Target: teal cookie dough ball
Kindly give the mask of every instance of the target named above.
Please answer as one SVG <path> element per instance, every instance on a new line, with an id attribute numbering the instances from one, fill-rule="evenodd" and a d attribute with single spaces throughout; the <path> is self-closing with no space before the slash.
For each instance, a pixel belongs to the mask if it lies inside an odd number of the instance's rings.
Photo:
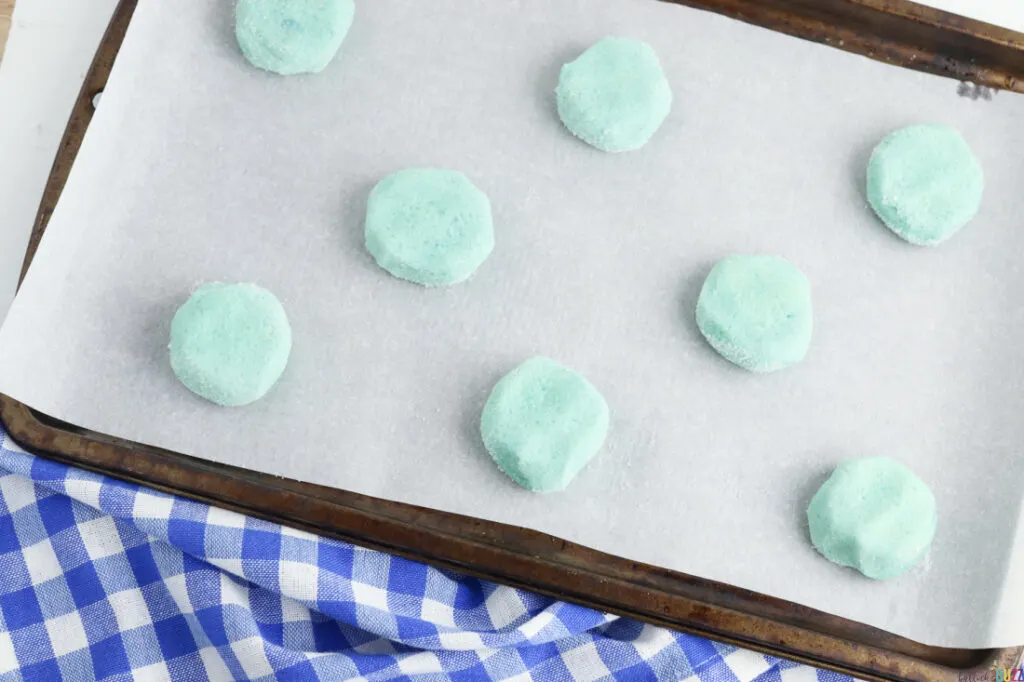
<path id="1" fill-rule="evenodd" d="M 501 379 L 494 388 L 484 408 L 481 419 L 481 431 L 484 444 L 499 468 L 520 485 L 535 492 L 551 492 L 565 489 L 579 472 L 597 453 L 604 443 L 609 425 L 609 409 L 602 395 L 584 377 L 548 358 L 536 357 L 525 362 Z"/>
<path id="2" fill-rule="evenodd" d="M 355 8 L 353 0 L 237 0 L 235 32 L 242 53 L 250 63 L 261 69 L 282 75 L 290 75 L 321 72 L 336 55 L 352 24 Z"/>
<path id="3" fill-rule="evenodd" d="M 867 195 L 870 204 L 885 225 L 904 240 L 917 245 L 936 245 L 949 238 L 974 218 L 980 207 L 984 186 L 983 169 L 967 143 L 955 129 L 942 125 L 927 124 L 907 127 L 891 133 L 875 149 L 870 159 L 867 172 Z"/>
<path id="4" fill-rule="evenodd" d="M 595 44 L 574 61 L 562 67 L 556 92 L 558 112 L 563 123 L 571 133 L 598 149 L 608 152 L 621 152 L 635 150 L 644 146 L 658 130 L 670 112 L 673 95 L 654 50 L 646 43 L 628 38 L 608 37 Z"/>
<path id="5" fill-rule="evenodd" d="M 189 390 L 214 403 L 224 406 L 242 406 L 253 402 L 264 396 L 277 381 L 287 365 L 292 343 L 292 331 L 283 307 L 273 294 L 253 284 L 234 284 L 210 283 L 202 286 L 178 309 L 172 320 L 170 336 L 170 362 L 175 375 Z"/>
<path id="6" fill-rule="evenodd" d="M 841 464 L 817 492 L 808 507 L 807 514 L 812 543 L 819 552 L 834 563 L 855 568 L 869 578 L 884 580 L 898 576 L 918 564 L 925 556 L 935 535 L 938 520 L 935 498 L 928 486 L 906 467 L 885 457 L 874 457 L 850 460 Z"/>
<path id="7" fill-rule="evenodd" d="M 443 286 L 456 284 L 469 278 L 490 255 L 494 247 L 494 232 L 490 201 L 464 174 L 455 171 L 434 169 L 407 169 L 395 173 L 382 180 L 370 193 L 365 224 L 365 239 L 366 247 L 380 267 L 396 277 L 426 286 Z"/>
<path id="8" fill-rule="evenodd" d="M 699 329 L 710 345 L 728 361 L 753 372 L 772 372 L 797 364 L 806 356 L 812 339 L 813 321 L 810 285 L 804 274 L 789 262 L 779 257 L 764 255 L 732 255 L 716 264 L 705 281 L 697 303 L 696 318 Z"/>

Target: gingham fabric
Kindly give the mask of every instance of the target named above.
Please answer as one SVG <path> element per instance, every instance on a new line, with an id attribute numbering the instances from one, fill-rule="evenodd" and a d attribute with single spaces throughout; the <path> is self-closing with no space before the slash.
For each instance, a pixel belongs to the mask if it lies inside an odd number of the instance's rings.
<path id="1" fill-rule="evenodd" d="M 764 682 L 845 682 L 848 678 L 634 622 L 239 515 L 61 465 L 25 453 L 0 432 L 0 682 L 118 680 L 194 682 L 204 680 L 360 681 L 381 680 L 551 682 L 637 681 Z"/>

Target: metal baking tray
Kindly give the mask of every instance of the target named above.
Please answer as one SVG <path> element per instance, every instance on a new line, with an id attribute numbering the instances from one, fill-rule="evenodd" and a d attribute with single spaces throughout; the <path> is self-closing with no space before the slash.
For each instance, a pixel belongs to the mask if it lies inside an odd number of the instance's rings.
<path id="1" fill-rule="evenodd" d="M 938 680 L 981 679 L 995 666 L 1013 668 L 1024 649 L 962 650 L 928 647 L 882 631 L 785 601 L 594 551 L 538 532 L 285 479 L 215 463 L 85 430 L 50 418 L 0 394 L 0 417 L 11 436 L 30 451 L 65 463 L 251 515 L 622 615 L 870 680 Z M 1024 91 L 1024 35 L 901 0 L 674 0 L 682 3 L 901 66 L 946 76 L 977 86 Z M 55 207 L 92 116 L 94 96 L 103 90 L 138 0 L 121 0 L 76 102 L 41 203 L 23 267 L 24 276 Z"/>

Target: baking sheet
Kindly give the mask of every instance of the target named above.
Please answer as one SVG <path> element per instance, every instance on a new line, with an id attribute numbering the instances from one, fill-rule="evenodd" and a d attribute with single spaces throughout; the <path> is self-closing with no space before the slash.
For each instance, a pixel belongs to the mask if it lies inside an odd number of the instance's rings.
<path id="1" fill-rule="evenodd" d="M 1024 100 L 1002 92 L 989 102 L 958 98 L 956 82 L 891 67 L 701 12 L 646 0 L 524 0 L 501 2 L 386 0 L 364 2 L 340 57 L 321 76 L 281 79 L 248 67 L 233 44 L 231 3 L 189 0 L 177 3 L 141 2 L 101 105 L 35 262 L 0 334 L 0 390 L 55 417 L 103 432 L 251 469 L 541 530 L 601 550 L 788 599 L 934 645 L 980 648 L 1024 643 L 1021 603 L 1024 538 L 1020 537 L 1023 426 L 1018 407 L 1024 376 L 1024 273 L 1019 265 Z M 477 420 L 490 388 L 502 374 L 533 354 L 547 354 L 579 370 L 604 392 L 614 415 L 608 445 L 566 493 L 540 496 L 521 490 L 496 470 L 479 443 Z M 465 171 L 493 199 L 498 247 L 471 282 L 451 289 L 425 290 L 383 275 L 362 248 L 362 216 L 368 191 L 384 174 L 405 166 L 453 167 Z M 940 505 L 941 527 L 926 565 L 892 582 L 875 583 L 826 562 L 809 547 L 803 511 L 817 485 L 843 457 L 886 453 L 907 463 L 932 486 Z M 244 409 L 217 409 L 177 385 L 165 354 L 170 317 L 197 284 L 212 280 L 258 282 L 280 296 L 292 321 L 296 345 L 285 377 L 263 401 Z M 891 236 L 871 215 L 862 196 L 863 170 L 872 145 L 894 127 L 921 121 L 942 121 L 961 128 L 987 169 L 986 201 L 975 223 L 941 249 L 914 248 Z M 771 376 L 748 375 L 718 358 L 702 341 L 691 316 L 700 284 L 715 260 L 732 252 L 778 253 L 798 264 L 813 282 L 817 338 L 805 364 Z M 560 65 L 608 33 L 640 37 L 656 47 L 676 94 L 675 110 L 650 146 L 636 154 L 604 155 L 576 141 L 559 126 L 551 95 Z"/>

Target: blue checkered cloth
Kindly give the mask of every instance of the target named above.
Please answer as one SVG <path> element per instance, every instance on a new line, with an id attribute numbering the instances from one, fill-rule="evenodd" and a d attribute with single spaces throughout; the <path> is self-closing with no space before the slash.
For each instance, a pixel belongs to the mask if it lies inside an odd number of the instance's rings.
<path id="1" fill-rule="evenodd" d="M 173 681 L 230 680 L 373 681 L 382 680 L 547 682 L 641 681 L 762 682 L 845 682 L 848 678 L 620 618 L 240 515 L 58 464 L 24 453 L 0 430 L 0 682 L 116 680 Z"/>

